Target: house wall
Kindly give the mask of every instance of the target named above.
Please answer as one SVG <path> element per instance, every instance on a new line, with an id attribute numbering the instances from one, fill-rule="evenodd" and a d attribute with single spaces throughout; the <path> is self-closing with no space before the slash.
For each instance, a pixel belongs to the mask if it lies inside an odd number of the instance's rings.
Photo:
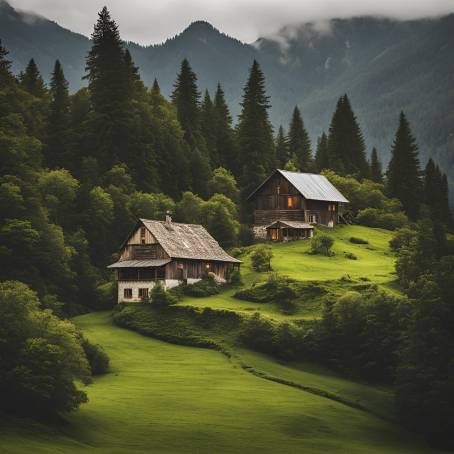
<path id="1" fill-rule="evenodd" d="M 144 235 L 143 237 L 141 231 L 142 226 L 140 225 L 133 233 L 122 250 L 119 259 L 120 261 L 138 259 L 138 260 L 147 259 L 165 259 L 170 257 L 168 255 L 149 230 L 145 228 Z"/>

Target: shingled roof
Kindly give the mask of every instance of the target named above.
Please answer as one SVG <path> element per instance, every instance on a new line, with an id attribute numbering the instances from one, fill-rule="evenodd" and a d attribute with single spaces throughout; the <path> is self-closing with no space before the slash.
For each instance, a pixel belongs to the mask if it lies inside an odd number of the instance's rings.
<path id="1" fill-rule="evenodd" d="M 171 221 L 162 221 L 143 219 L 139 219 L 143 224 L 152 234 L 165 251 L 171 258 L 190 259 L 209 260 L 236 263 L 242 262 L 228 255 L 218 243 L 208 232 L 202 225 L 177 223 Z"/>
<path id="2" fill-rule="evenodd" d="M 306 200 L 315 200 L 333 202 L 350 203 L 325 176 L 318 174 L 292 172 L 278 169 L 255 190 L 249 195 L 248 199 L 251 198 L 277 171 L 295 187 Z"/>

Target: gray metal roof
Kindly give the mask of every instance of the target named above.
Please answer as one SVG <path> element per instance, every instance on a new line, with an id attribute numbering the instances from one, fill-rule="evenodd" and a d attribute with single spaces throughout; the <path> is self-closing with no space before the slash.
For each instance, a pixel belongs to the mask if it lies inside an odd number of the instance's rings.
<path id="1" fill-rule="evenodd" d="M 349 202 L 336 188 L 325 176 L 319 174 L 301 173 L 287 171 L 278 169 L 278 172 L 285 178 L 308 200 L 316 200 L 336 202 L 349 203 Z"/>
<path id="2" fill-rule="evenodd" d="M 108 268 L 139 268 L 158 267 L 162 266 L 170 262 L 170 259 L 152 259 L 148 260 L 125 260 L 117 262 L 108 266 Z"/>
<path id="3" fill-rule="evenodd" d="M 281 220 L 277 220 L 271 224 L 266 227 L 266 229 L 276 227 L 280 224 L 284 226 L 296 229 L 314 229 L 313 225 L 312 225 L 308 223 L 293 221 Z"/>

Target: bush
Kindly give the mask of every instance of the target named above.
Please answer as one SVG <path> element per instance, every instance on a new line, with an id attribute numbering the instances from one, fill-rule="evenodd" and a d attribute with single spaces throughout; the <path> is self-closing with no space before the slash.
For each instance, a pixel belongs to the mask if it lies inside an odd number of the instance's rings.
<path id="1" fill-rule="evenodd" d="M 350 237 L 349 240 L 351 243 L 356 244 L 369 244 L 369 241 L 365 240 L 361 238 L 355 237 Z"/>
<path id="2" fill-rule="evenodd" d="M 82 337 L 82 341 L 81 344 L 83 348 L 89 364 L 91 371 L 92 375 L 99 375 L 103 374 L 107 372 L 109 368 L 109 358 L 107 354 L 100 345 L 89 342 L 88 339 Z"/>
<path id="3" fill-rule="evenodd" d="M 159 283 L 153 287 L 150 296 L 150 298 L 146 301 L 158 306 L 165 307 L 173 305 L 178 302 L 178 298 L 173 294 L 168 291 Z"/>
<path id="4" fill-rule="evenodd" d="M 205 297 L 216 294 L 220 293 L 220 285 L 216 283 L 215 279 L 213 277 L 209 277 L 201 280 L 193 284 L 186 285 L 182 286 L 182 290 L 183 294 L 190 296 L 197 297 Z"/>
<path id="5" fill-rule="evenodd" d="M 266 353 L 272 353 L 274 349 L 273 344 L 274 331 L 273 326 L 270 321 L 261 318 L 260 314 L 256 312 L 244 322 L 239 337 L 240 341 L 246 346 Z"/>
<path id="6" fill-rule="evenodd" d="M 334 239 L 329 235 L 322 233 L 320 233 L 311 239 L 311 254 L 319 254 L 329 256 L 335 255 L 334 254 L 331 249 L 334 244 Z"/>
<path id="7" fill-rule="evenodd" d="M 270 271 L 271 269 L 271 260 L 273 256 L 272 250 L 270 246 L 262 244 L 255 246 L 250 256 L 252 262 L 252 266 L 255 271 L 261 272 Z"/>
<path id="8" fill-rule="evenodd" d="M 357 221 L 361 224 L 369 227 L 384 228 L 390 230 L 394 230 L 403 226 L 408 223 L 408 219 L 406 215 L 402 212 L 397 212 L 389 213 L 382 209 L 372 208 L 367 208 L 357 213 Z"/>
<path id="9" fill-rule="evenodd" d="M 417 234 L 415 230 L 408 227 L 405 227 L 398 229 L 389 243 L 390 249 L 395 252 L 400 251 L 404 247 L 408 248 L 416 240 Z"/>
<path id="10" fill-rule="evenodd" d="M 346 258 L 352 260 L 357 260 L 358 257 L 353 253 L 349 252 L 346 252 L 344 253 Z"/>
<path id="11" fill-rule="evenodd" d="M 232 285 L 233 286 L 238 286 L 242 284 L 242 281 L 240 269 L 234 269 L 230 271 L 227 278 L 228 283 Z"/>

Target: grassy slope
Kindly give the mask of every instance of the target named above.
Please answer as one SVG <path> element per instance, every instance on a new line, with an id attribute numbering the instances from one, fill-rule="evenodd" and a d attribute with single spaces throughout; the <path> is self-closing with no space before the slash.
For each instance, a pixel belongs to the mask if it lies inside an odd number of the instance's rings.
<path id="1" fill-rule="evenodd" d="M 98 379 L 88 389 L 90 401 L 78 412 L 69 417 L 69 424 L 63 428 L 63 433 L 28 425 L 22 429 L 6 427 L 0 428 L 0 451 L 12 454 L 30 452 L 37 453 L 146 453 L 223 453 L 241 452 L 280 453 L 418 453 L 429 452 L 400 429 L 369 414 L 319 396 L 253 376 L 218 352 L 168 344 L 113 326 L 108 313 L 97 313 L 78 317 L 76 321 L 91 340 L 102 344 L 110 355 L 112 363 L 112 372 Z"/>
<path id="2" fill-rule="evenodd" d="M 341 225 L 327 232 L 335 239 L 334 249 L 335 255 L 331 257 L 307 254 L 310 248 L 310 241 L 304 241 L 272 244 L 273 252 L 272 266 L 274 271 L 298 280 L 305 281 L 315 280 L 319 281 L 336 280 L 348 275 L 351 279 L 366 278 L 391 292 L 397 292 L 393 283 L 395 279 L 394 268 L 394 257 L 389 248 L 388 244 L 393 232 L 381 229 L 376 229 L 353 225 Z M 201 307 L 210 307 L 236 311 L 242 313 L 250 313 L 257 310 L 263 315 L 279 320 L 286 319 L 294 319 L 311 318 L 318 315 L 318 307 L 314 307 L 309 300 L 294 316 L 283 315 L 274 304 L 257 304 L 238 300 L 233 298 L 234 290 L 229 290 L 219 295 L 205 298 L 199 298 L 185 297 L 180 304 Z M 256 282 L 266 279 L 267 273 L 255 273 L 251 268 L 249 259 L 246 255 L 242 268 L 242 278 L 245 286 L 249 286 Z M 350 243 L 349 238 L 353 236 L 368 240 L 370 244 L 360 245 Z M 357 261 L 345 258 L 345 252 L 351 252 L 358 256 Z"/>

